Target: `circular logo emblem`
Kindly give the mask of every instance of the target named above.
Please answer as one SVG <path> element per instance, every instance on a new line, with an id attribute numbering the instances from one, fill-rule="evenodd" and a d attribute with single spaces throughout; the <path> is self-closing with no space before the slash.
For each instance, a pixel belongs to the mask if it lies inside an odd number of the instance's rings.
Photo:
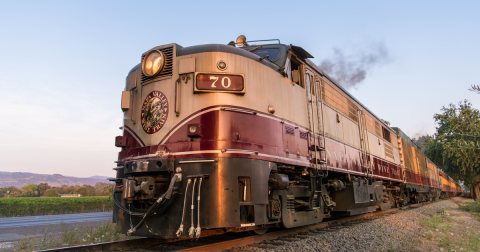
<path id="1" fill-rule="evenodd" d="M 169 107 L 167 98 L 162 92 L 158 91 L 153 91 L 146 97 L 144 102 L 142 106 L 141 115 L 141 121 L 142 127 L 146 133 L 151 134 L 158 132 L 163 126 L 167 120 Z"/>

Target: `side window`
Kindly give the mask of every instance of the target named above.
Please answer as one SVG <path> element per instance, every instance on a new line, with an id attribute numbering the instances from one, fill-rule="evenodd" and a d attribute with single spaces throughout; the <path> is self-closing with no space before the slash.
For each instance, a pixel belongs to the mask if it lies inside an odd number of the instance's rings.
<path id="1" fill-rule="evenodd" d="M 304 85 L 302 81 L 302 66 L 301 62 L 296 59 L 292 56 L 290 62 L 291 62 L 290 67 L 291 65 L 291 80 L 302 87 L 304 87 Z"/>
<path id="2" fill-rule="evenodd" d="M 382 127 L 383 138 L 389 142 L 391 142 L 391 137 L 390 133 L 386 128 Z"/>

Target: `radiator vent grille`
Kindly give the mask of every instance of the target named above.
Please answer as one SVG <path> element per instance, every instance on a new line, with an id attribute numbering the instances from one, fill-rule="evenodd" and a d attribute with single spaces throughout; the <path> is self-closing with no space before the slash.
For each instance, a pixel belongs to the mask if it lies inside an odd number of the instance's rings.
<path id="1" fill-rule="evenodd" d="M 287 126 L 285 126 L 286 135 L 287 134 L 294 136 L 295 135 L 295 131 L 294 128 Z"/>
<path id="2" fill-rule="evenodd" d="M 306 140 L 308 139 L 307 132 L 304 132 L 300 131 L 300 138 Z"/>
<path id="3" fill-rule="evenodd" d="M 142 83 L 147 82 L 166 76 L 170 76 L 172 75 L 173 63 L 173 47 L 174 46 L 160 49 L 158 50 L 162 52 L 165 54 L 165 65 L 161 72 L 157 75 L 152 77 L 145 76 L 142 71 L 141 76 L 141 81 Z M 142 57 L 141 62 L 143 62 L 143 58 L 144 58 L 146 54 L 145 53 Z"/>
<path id="4" fill-rule="evenodd" d="M 390 157 L 388 158 L 394 159 L 393 147 L 388 144 L 384 144 L 385 153 L 386 157 Z"/>

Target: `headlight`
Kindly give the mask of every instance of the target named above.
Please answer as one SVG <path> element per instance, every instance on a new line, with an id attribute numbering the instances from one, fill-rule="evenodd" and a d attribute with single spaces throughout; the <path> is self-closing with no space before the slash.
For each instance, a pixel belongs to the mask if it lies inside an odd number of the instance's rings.
<path id="1" fill-rule="evenodd" d="M 153 50 L 153 51 L 148 52 L 143 59 L 142 64 L 142 70 L 144 74 L 144 75 L 149 76 L 149 77 L 154 76 L 161 72 L 164 66 L 165 61 L 165 57 L 163 53 L 162 52 L 157 50 Z"/>

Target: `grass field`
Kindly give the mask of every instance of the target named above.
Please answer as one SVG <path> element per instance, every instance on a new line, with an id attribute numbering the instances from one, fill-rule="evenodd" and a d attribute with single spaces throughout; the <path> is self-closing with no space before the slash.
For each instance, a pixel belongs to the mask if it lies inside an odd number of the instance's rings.
<path id="1" fill-rule="evenodd" d="M 12 198 L 8 199 L 4 198 L 0 198 L 0 206 L 33 206 L 26 208 L 12 208 L 10 211 L 10 217 L 19 216 L 24 216 L 33 215 L 35 212 L 35 206 L 42 205 L 61 205 L 80 204 L 101 203 L 105 203 L 105 210 L 108 211 L 112 209 L 113 205 L 113 199 L 109 196 L 95 196 L 93 197 L 74 197 L 70 198 L 50 197 L 26 197 Z M 58 214 L 60 213 L 60 206 L 53 206 L 49 207 L 38 207 L 37 215 Z M 81 211 L 81 206 L 62 206 L 62 213 L 76 213 Z M 101 205 L 96 205 L 90 206 L 86 205 L 84 208 L 84 212 L 88 212 L 101 211 Z M 4 208 L 0 208 L 0 216 L 5 217 L 8 210 Z"/>

